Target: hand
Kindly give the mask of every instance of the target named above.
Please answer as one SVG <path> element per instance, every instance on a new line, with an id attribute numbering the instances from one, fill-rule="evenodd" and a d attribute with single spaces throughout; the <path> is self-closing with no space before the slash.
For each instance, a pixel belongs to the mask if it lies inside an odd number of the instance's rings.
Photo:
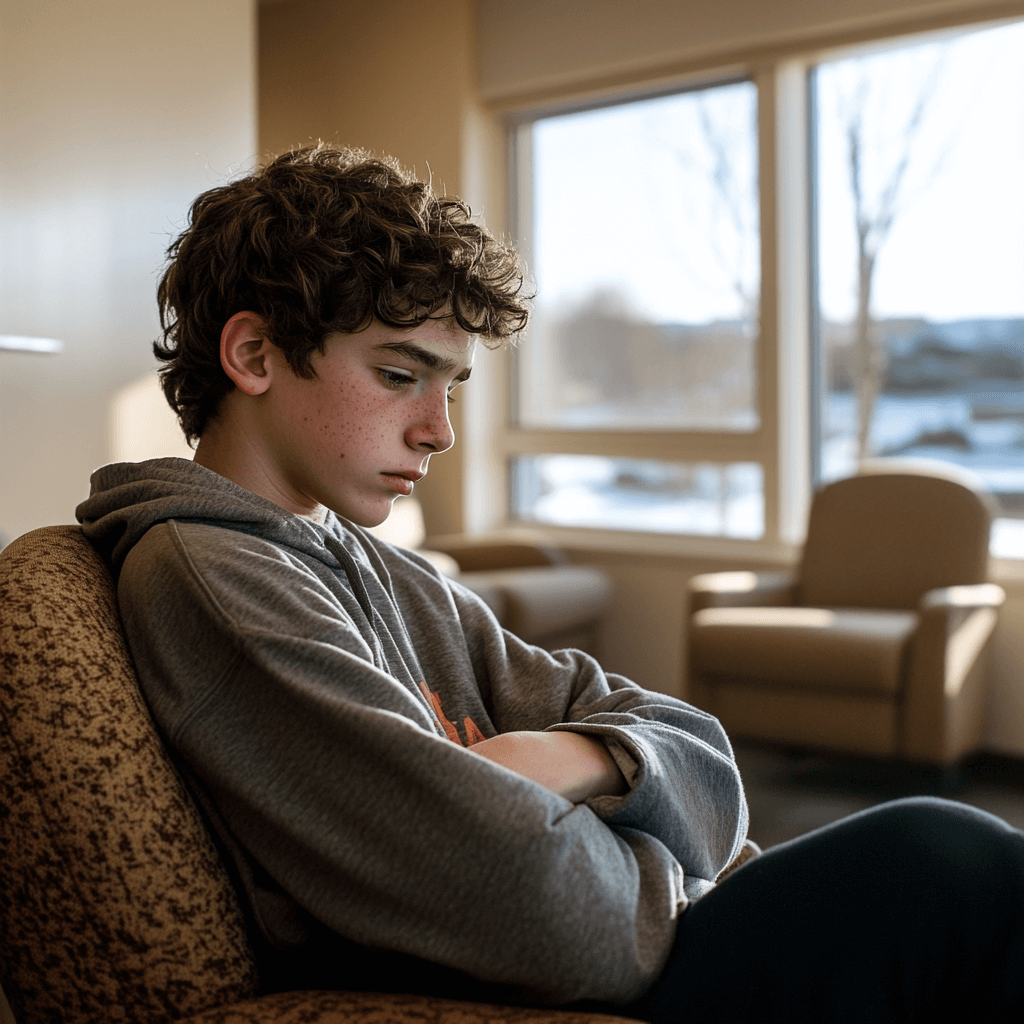
<path id="1" fill-rule="evenodd" d="M 575 803 L 600 795 L 624 795 L 628 790 L 628 784 L 603 742 L 597 737 L 571 732 L 542 732 L 522 731 L 501 734 L 473 745 L 469 750 L 537 783 Z"/>

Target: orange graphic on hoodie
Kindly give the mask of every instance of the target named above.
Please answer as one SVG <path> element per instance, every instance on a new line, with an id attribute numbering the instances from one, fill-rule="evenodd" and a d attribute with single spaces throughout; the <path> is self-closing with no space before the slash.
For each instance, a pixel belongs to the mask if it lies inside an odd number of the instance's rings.
<path id="1" fill-rule="evenodd" d="M 468 715 L 464 720 L 464 728 L 466 736 L 466 743 L 462 741 L 456 725 L 447 718 L 443 710 L 438 692 L 431 692 L 423 680 L 418 684 L 421 691 L 434 711 L 447 736 L 451 741 L 467 747 L 482 741 L 486 738 Z"/>
<path id="2" fill-rule="evenodd" d="M 486 738 L 475 724 L 471 718 L 467 716 L 464 720 L 464 729 L 466 737 L 466 746 L 471 746 L 486 739 Z"/>

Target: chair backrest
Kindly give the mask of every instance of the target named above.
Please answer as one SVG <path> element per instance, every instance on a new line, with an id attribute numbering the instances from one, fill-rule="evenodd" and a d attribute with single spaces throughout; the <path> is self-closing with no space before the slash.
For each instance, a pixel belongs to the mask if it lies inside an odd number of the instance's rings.
<path id="1" fill-rule="evenodd" d="M 991 510 L 990 502 L 964 480 L 925 471 L 881 470 L 837 481 L 821 489 L 814 497 L 800 570 L 798 602 L 810 606 L 915 609 L 922 594 L 931 589 L 986 581 Z"/>
<path id="2" fill-rule="evenodd" d="M 76 526 L 42 528 L 18 539 L 0 554 L 0 978 L 19 1024 L 125 1019 L 157 1024 L 255 995 L 254 963 L 238 902 L 211 837 L 172 766 L 142 700 L 123 636 L 111 574 Z"/>

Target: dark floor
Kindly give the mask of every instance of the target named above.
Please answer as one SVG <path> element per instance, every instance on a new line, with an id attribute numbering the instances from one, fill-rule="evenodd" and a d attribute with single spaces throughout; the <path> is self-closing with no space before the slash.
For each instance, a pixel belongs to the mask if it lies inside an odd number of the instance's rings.
<path id="1" fill-rule="evenodd" d="M 966 760 L 957 770 L 947 772 L 889 762 L 795 751 L 740 741 L 733 745 L 746 789 L 751 818 L 750 837 L 765 849 L 877 803 L 912 795 L 933 795 L 961 801 L 994 813 L 1016 827 L 1024 830 L 1024 760 L 983 753 Z"/>

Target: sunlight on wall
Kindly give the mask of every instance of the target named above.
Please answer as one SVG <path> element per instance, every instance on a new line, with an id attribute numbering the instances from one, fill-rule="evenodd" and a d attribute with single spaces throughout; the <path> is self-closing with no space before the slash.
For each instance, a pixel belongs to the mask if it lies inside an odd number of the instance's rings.
<path id="1" fill-rule="evenodd" d="M 158 458 L 174 456 L 191 460 L 194 452 L 186 443 L 180 427 L 161 390 L 157 374 L 153 372 L 125 387 L 116 394 L 110 406 L 110 449 L 113 462 L 137 462 Z"/>
<path id="2" fill-rule="evenodd" d="M 167 246 L 183 225 L 188 206 L 196 196 L 249 166 L 255 157 L 255 3 L 251 0 L 89 0 L 0 0 L 0 276 L 0 330 L 11 335 L 61 338 L 65 351 L 53 358 L 3 352 L 0 393 L 5 428 L 0 434 L 0 526 L 12 538 L 43 525 L 74 522 L 75 508 L 88 493 L 90 473 L 115 457 L 183 452 L 175 434 L 165 442 L 130 416 L 114 451 L 111 407 L 118 395 L 154 368 L 151 341 L 161 333 L 154 291 Z"/>

